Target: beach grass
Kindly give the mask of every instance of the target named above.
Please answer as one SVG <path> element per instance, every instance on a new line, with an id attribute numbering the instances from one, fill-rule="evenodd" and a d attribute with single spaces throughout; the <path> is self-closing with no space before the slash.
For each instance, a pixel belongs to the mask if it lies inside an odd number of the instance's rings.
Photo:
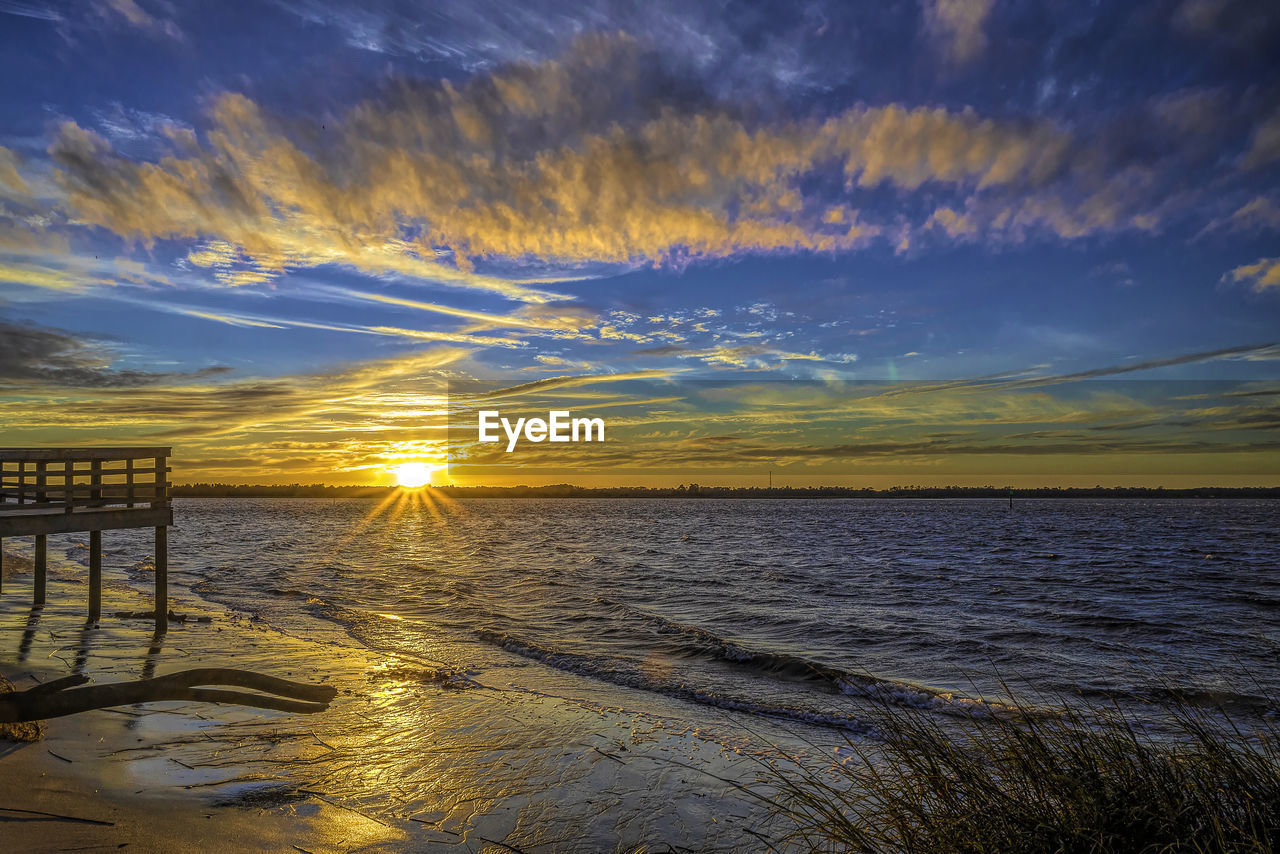
<path id="1" fill-rule="evenodd" d="M 819 851 L 1008 853 L 1012 852 L 1271 852 L 1280 846 L 1280 729 L 1273 714 L 1244 720 L 1172 692 L 1160 705 L 1158 725 L 1111 707 L 1058 706 L 1049 714 L 1042 704 L 1014 701 L 999 713 L 956 722 L 920 710 L 882 705 L 875 714 L 876 739 L 852 740 L 838 751 L 844 760 L 821 770 L 790 770 L 770 775 L 784 846 Z"/>

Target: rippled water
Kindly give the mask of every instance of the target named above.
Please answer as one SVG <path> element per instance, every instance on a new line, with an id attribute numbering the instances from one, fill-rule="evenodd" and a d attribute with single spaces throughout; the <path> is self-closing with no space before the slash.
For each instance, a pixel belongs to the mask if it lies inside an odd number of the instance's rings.
<path id="1" fill-rule="evenodd" d="M 309 635 L 322 623 L 339 626 L 353 642 L 430 661 L 444 677 L 464 681 L 517 655 L 533 663 L 523 671 L 532 688 L 556 671 L 580 674 L 617 692 L 614 701 L 630 708 L 679 703 L 762 712 L 816 724 L 854 725 L 867 695 L 946 713 L 969 707 L 966 698 L 999 694 L 999 677 L 1056 696 L 1151 698 L 1174 686 L 1253 711 L 1266 707 L 1259 694 L 1280 690 L 1280 536 L 1276 503 L 1267 501 L 1027 500 L 1014 505 L 982 500 L 471 500 L 461 503 L 407 501 L 379 508 L 363 500 L 187 500 L 176 502 L 173 550 L 176 572 L 203 595 L 251 613 L 293 634 Z"/>
<path id="2" fill-rule="evenodd" d="M 882 701 L 918 708 L 948 729 L 1002 698 L 1001 678 L 1047 702 L 1108 699 L 1156 723 L 1161 697 L 1172 688 L 1246 716 L 1272 715 L 1280 684 L 1280 540 L 1276 502 L 1256 501 L 1001 501 L 851 500 L 422 500 L 432 492 L 382 506 L 368 500 L 180 500 L 170 538 L 171 603 L 211 622 L 173 622 L 167 635 L 152 638 L 149 621 L 127 616 L 151 604 L 150 531 L 113 531 L 104 536 L 104 615 L 100 625 L 85 623 L 86 536 L 50 537 L 50 605 L 31 609 L 29 573 L 7 582 L 0 604 L 5 659 L 53 677 L 75 669 L 107 682 L 198 666 L 237 666 L 336 687 L 340 695 L 326 713 L 305 719 L 252 710 L 159 704 L 95 718 L 106 738 L 58 746 L 89 762 L 107 759 L 125 791 L 196 792 L 218 803 L 259 808 L 317 798 L 367 816 L 415 850 L 484 850 L 496 840 L 517 850 L 626 851 L 652 845 L 701 851 L 761 850 L 761 840 L 784 835 L 788 825 L 753 796 L 800 769 L 830 769 L 853 739 L 875 751 L 874 706 Z M 29 558 L 30 541 L 3 545 Z M 123 717 L 126 734 L 112 736 L 109 724 Z"/>

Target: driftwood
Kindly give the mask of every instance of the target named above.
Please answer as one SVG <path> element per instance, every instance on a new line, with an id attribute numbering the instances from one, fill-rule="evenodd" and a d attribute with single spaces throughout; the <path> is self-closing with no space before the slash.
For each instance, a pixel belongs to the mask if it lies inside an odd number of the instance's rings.
<path id="1" fill-rule="evenodd" d="M 199 668 L 137 681 L 78 687 L 89 680 L 87 675 L 74 675 L 51 681 L 27 690 L 0 695 L 0 723 L 35 721 L 109 707 L 149 702 L 178 700 L 233 704 L 288 712 L 313 713 L 325 710 L 337 692 L 332 686 L 310 685 L 281 679 L 250 671 L 226 668 Z M 260 694 L 206 687 L 211 685 L 230 686 L 264 692 Z"/>

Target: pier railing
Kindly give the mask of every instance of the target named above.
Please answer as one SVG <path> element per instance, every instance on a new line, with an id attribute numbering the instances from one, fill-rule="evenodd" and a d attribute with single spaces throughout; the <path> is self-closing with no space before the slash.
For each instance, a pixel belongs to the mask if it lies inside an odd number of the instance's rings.
<path id="1" fill-rule="evenodd" d="M 119 505 L 129 508 L 141 506 L 149 507 L 167 502 L 169 483 L 167 479 L 169 448 L 81 448 L 77 449 L 0 449 L 0 510 L 14 504 L 31 509 L 57 508 L 71 514 L 78 508 L 97 508 Z"/>
<path id="2" fill-rule="evenodd" d="M 0 448 L 0 538 L 35 536 L 33 601 L 37 607 L 44 605 L 46 592 L 46 539 L 48 535 L 81 532 L 89 533 L 90 585 L 89 619 L 96 620 L 100 617 L 102 530 L 155 527 L 156 629 L 165 628 L 167 615 L 167 531 L 172 522 L 167 463 L 172 449 L 168 447 L 119 447 L 115 448 Z"/>

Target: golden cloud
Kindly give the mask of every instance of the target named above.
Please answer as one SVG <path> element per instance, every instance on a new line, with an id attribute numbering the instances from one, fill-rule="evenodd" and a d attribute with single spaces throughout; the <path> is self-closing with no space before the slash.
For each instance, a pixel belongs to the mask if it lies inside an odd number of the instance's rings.
<path id="1" fill-rule="evenodd" d="M 1228 274 L 1232 281 L 1239 283 L 1244 282 L 1249 283 L 1254 291 L 1260 292 L 1273 288 L 1280 288 L 1280 258 L 1262 258 L 1254 263 L 1237 267 Z"/>
<path id="2" fill-rule="evenodd" d="M 0 145 L 0 197 L 25 198 L 30 195 L 29 188 L 18 172 L 19 159 L 16 153 Z"/>
<path id="3" fill-rule="evenodd" d="M 1072 164 L 1072 137 L 1054 123 L 986 120 L 970 110 L 858 105 L 829 118 L 755 123 L 718 104 L 679 108 L 665 100 L 641 49 L 627 39 L 594 37 L 580 40 L 563 60 L 510 66 L 464 84 L 405 84 L 385 97 L 357 105 L 335 121 L 311 128 L 271 115 L 244 95 L 227 94 L 215 99 L 205 139 L 174 135 L 170 154 L 147 162 L 128 160 L 97 135 L 69 121 L 50 148 L 67 210 L 76 219 L 146 245 L 169 238 L 200 241 L 187 258 L 227 285 L 261 282 L 292 268 L 338 263 L 376 275 L 399 275 L 485 289 L 534 303 L 558 298 L 525 282 L 477 275 L 472 264 L 481 259 L 564 262 L 660 263 L 754 251 L 830 251 L 857 247 L 885 232 L 883 226 L 862 221 L 848 201 L 801 190 L 802 180 L 828 168 L 842 169 L 850 189 L 888 184 L 909 192 L 931 183 L 975 193 L 995 188 L 1039 190 L 1074 168 L 1071 184 L 1105 186 L 1093 162 Z M 1025 208 L 1005 226 L 1061 228 L 1070 236 L 1131 221 L 1073 209 L 1073 203 L 1049 193 L 1044 212 Z M 1001 228 L 994 215 L 974 225 Z"/>

